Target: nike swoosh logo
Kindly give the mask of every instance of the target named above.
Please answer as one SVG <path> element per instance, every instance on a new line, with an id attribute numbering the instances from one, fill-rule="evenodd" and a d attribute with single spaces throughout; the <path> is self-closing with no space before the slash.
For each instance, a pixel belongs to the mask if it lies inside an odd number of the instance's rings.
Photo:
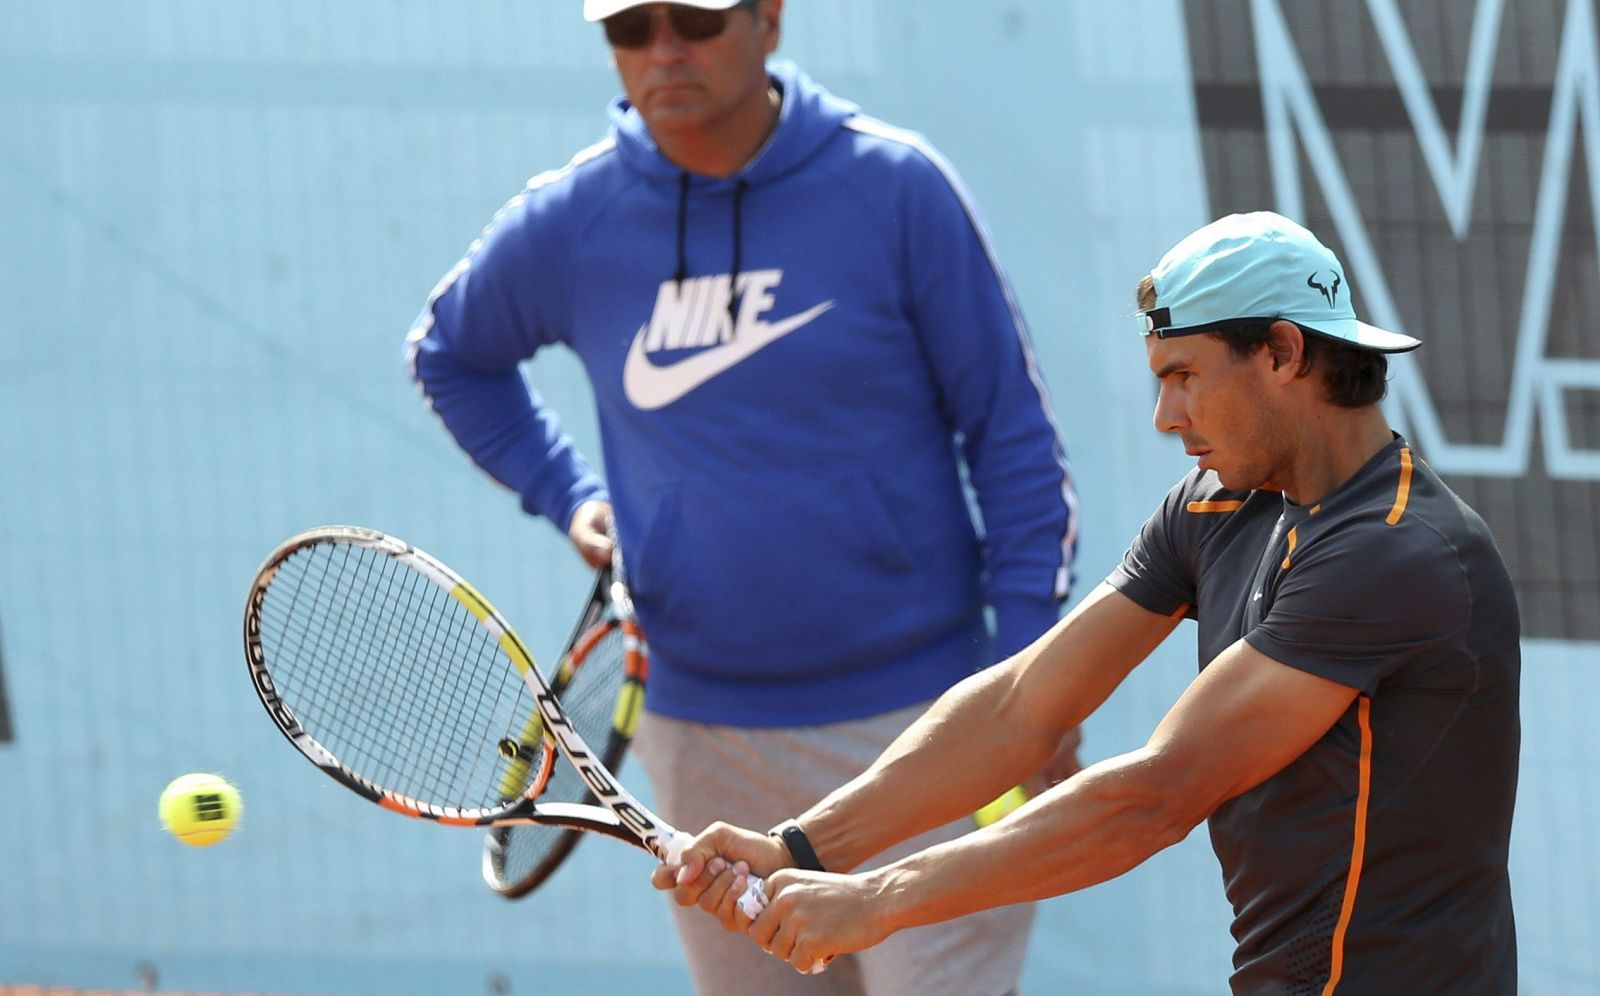
<path id="1" fill-rule="evenodd" d="M 808 324 L 834 306 L 835 302 L 830 300 L 783 320 L 757 324 L 731 340 L 669 365 L 659 366 L 650 361 L 642 347 L 649 325 L 642 326 L 632 343 L 624 366 L 623 379 L 625 393 L 631 403 L 641 410 L 656 410 L 672 403 L 781 338 Z"/>

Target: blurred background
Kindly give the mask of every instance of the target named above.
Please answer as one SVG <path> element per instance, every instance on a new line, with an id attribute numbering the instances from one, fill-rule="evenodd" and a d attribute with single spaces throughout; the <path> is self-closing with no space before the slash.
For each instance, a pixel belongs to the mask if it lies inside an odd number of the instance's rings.
<path id="1" fill-rule="evenodd" d="M 591 841 L 547 887 L 518 903 L 491 894 L 479 880 L 480 835 L 392 818 L 312 771 L 263 716 L 240 656 L 242 597 L 260 559 L 283 537 L 315 523 L 356 522 L 402 535 L 474 579 L 544 656 L 559 648 L 586 573 L 556 530 L 526 518 L 459 453 L 406 378 L 401 340 L 433 285 L 522 183 L 600 137 L 615 83 L 599 28 L 582 22 L 578 0 L 8 0 L 0 40 L 0 790 L 0 985 L 340 994 L 690 992 L 675 939 L 643 854 Z M 1428 347 L 1395 363 L 1389 412 L 1436 469 L 1489 519 L 1519 587 L 1525 630 L 1522 778 L 1512 854 L 1525 994 L 1600 992 L 1600 746 L 1582 731 L 1600 691 L 1600 278 L 1596 257 L 1600 68 L 1594 0 L 789 0 L 781 53 L 874 115 L 924 133 L 956 164 L 978 200 L 1027 314 L 1076 474 L 1084 514 L 1077 595 L 1092 587 L 1188 461 L 1149 425 L 1153 388 L 1131 320 L 1134 284 L 1176 239 L 1221 212 L 1270 207 L 1304 220 L 1342 254 L 1365 318 L 1421 336 Z M 1117 881 L 1044 904 L 1024 981 L 1030 993 L 1203 994 L 1224 988 L 1231 944 L 1219 873 L 1202 831 Z M 1087 724 L 1086 755 L 1094 760 L 1139 745 L 1196 669 L 1187 626 Z M 244 825 L 218 847 L 186 849 L 161 831 L 155 801 L 169 778 L 192 769 L 225 773 L 245 794 Z M 599 453 L 585 382 L 569 354 L 548 353 L 529 372 L 589 454 Z"/>

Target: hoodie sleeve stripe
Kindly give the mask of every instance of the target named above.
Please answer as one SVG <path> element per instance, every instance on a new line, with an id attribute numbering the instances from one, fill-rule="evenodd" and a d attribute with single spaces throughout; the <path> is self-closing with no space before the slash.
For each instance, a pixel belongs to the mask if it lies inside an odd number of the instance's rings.
<path id="1" fill-rule="evenodd" d="M 1054 435 L 1053 453 L 1061 472 L 1060 496 L 1066 509 L 1066 530 L 1060 541 L 1060 560 L 1056 575 L 1054 595 L 1057 599 L 1066 599 L 1072 582 L 1071 567 L 1078 534 L 1078 503 L 1069 463 L 1061 443 L 1063 437 L 1038 366 L 1027 327 L 1011 286 L 1001 266 L 990 235 L 961 180 L 951 164 L 917 133 L 898 128 L 864 115 L 856 115 L 845 121 L 845 126 L 858 132 L 911 147 L 936 167 L 959 200 L 977 234 L 1005 299 L 1026 366 L 1028 376 L 1036 392 L 1037 399 Z"/>

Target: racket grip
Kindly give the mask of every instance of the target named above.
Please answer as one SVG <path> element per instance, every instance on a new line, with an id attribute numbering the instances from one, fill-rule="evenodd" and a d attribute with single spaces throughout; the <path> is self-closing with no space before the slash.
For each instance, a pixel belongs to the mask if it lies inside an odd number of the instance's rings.
<path id="1" fill-rule="evenodd" d="M 664 863 L 675 868 L 681 864 L 683 852 L 693 841 L 693 836 L 679 829 L 666 838 L 662 852 L 660 856 Z"/>
<path id="2" fill-rule="evenodd" d="M 749 876 L 746 889 L 737 902 L 738 907 L 745 915 L 753 920 L 764 910 L 767 904 L 764 880 L 757 876 Z M 832 958 L 820 960 L 812 964 L 805 974 L 814 975 L 822 973 Z"/>
<path id="3" fill-rule="evenodd" d="M 750 875 L 747 880 L 747 887 L 737 902 L 739 909 L 748 917 L 753 920 L 765 909 L 767 903 L 764 880 L 758 876 Z"/>

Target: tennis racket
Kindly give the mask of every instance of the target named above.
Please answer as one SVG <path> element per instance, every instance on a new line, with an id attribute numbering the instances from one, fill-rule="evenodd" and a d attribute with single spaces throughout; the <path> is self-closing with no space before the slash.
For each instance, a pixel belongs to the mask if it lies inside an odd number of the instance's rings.
<path id="1" fill-rule="evenodd" d="M 402 541 L 371 529 L 332 525 L 297 534 L 272 551 L 251 586 L 244 619 L 245 654 L 255 689 L 280 731 L 303 755 L 341 785 L 392 812 L 452 826 L 542 825 L 599 834 L 639 846 L 672 865 L 692 839 L 648 810 L 615 777 L 584 737 L 521 640 L 487 600 L 445 565 Z M 566 757 L 599 804 L 538 801 L 552 774 L 556 752 Z M 764 883 L 753 875 L 739 903 L 752 918 L 765 907 Z"/>
<path id="2" fill-rule="evenodd" d="M 598 745 L 600 762 L 611 772 L 617 772 L 629 746 L 642 701 L 648 661 L 646 644 L 635 621 L 619 562 L 615 573 L 610 566 L 600 569 L 550 683 L 571 723 L 587 743 Z M 581 831 L 548 825 L 510 824 L 491 827 L 484 842 L 482 876 L 492 890 L 509 898 L 524 897 L 547 880 L 585 836 Z M 565 803 L 599 804 L 597 798 L 572 765 L 557 765 L 538 797 L 540 804 Z M 516 785 L 508 785 L 507 802 L 515 802 Z M 542 722 L 536 708 L 531 715 L 536 725 Z"/>

